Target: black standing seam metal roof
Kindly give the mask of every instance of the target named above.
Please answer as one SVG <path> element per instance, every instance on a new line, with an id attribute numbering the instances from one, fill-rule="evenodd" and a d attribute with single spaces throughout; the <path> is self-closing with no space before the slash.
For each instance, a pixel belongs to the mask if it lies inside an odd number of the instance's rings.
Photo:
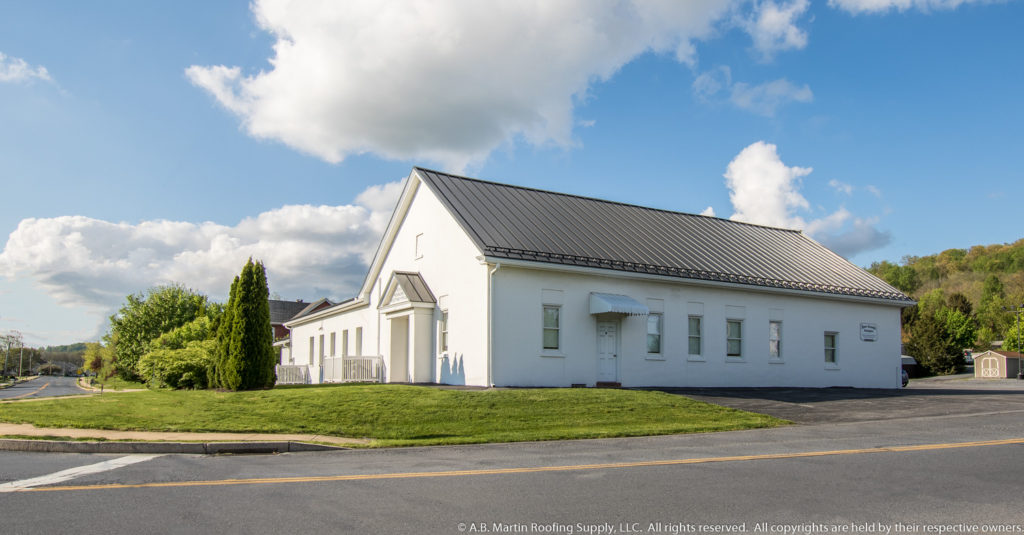
<path id="1" fill-rule="evenodd" d="M 296 316 L 300 312 L 310 304 L 302 301 L 291 301 L 270 299 L 269 302 L 270 315 L 272 324 L 282 324 Z"/>
<path id="2" fill-rule="evenodd" d="M 909 304 L 913 302 L 908 296 L 795 230 L 768 227 L 712 217 L 663 210 L 462 177 L 417 167 L 420 175 L 486 256 L 670 276 L 674 277 L 882 299 Z"/>

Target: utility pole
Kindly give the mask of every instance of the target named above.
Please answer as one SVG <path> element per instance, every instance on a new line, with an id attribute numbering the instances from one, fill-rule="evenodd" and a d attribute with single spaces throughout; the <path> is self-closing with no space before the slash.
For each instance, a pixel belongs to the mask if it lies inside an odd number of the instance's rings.
<path id="1" fill-rule="evenodd" d="M 7 349 L 4 362 L 4 366 L 2 370 L 0 370 L 0 375 L 6 375 L 9 368 L 10 353 L 11 349 L 15 342 L 21 343 L 21 332 L 11 330 L 8 334 L 1 337 L 7 341 Z"/>
<path id="2" fill-rule="evenodd" d="M 4 366 L 2 370 L 0 370 L 0 376 L 6 376 L 10 354 L 10 352 L 12 341 L 12 337 L 8 335 L 3 338 L 7 341 L 7 350 L 5 356 L 4 362 Z"/>
<path id="3" fill-rule="evenodd" d="M 1001 307 L 1005 311 L 1016 312 L 1017 353 L 1018 353 L 1018 371 L 1017 380 L 1024 380 L 1024 358 L 1021 357 L 1024 355 L 1024 347 L 1021 346 L 1021 342 L 1020 319 L 1021 311 L 1024 310 L 1024 303 L 1017 306 Z"/>

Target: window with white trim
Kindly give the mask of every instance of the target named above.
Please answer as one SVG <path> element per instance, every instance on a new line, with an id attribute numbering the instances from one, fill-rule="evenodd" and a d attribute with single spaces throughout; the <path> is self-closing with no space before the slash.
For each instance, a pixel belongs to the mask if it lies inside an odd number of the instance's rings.
<path id="1" fill-rule="evenodd" d="M 560 349 L 560 306 L 543 305 L 543 349 L 548 350 L 556 350 Z"/>
<path id="2" fill-rule="evenodd" d="M 743 320 L 727 320 L 727 357 L 742 357 L 742 338 Z"/>
<path id="3" fill-rule="evenodd" d="M 341 353 L 342 357 L 346 357 L 349 355 L 348 350 L 349 335 L 349 331 L 347 329 L 342 331 L 341 344 Z M 333 349 L 332 352 L 333 355 Z"/>
<path id="4" fill-rule="evenodd" d="M 446 310 L 441 310 L 441 317 L 439 323 L 439 352 L 448 352 L 449 320 L 449 312 Z"/>
<path id="5" fill-rule="evenodd" d="M 321 334 L 319 336 L 319 352 L 318 354 L 321 359 L 325 356 L 325 335 Z"/>
<path id="6" fill-rule="evenodd" d="M 330 332 L 330 350 L 329 354 L 332 358 L 336 356 L 336 332 Z"/>
<path id="7" fill-rule="evenodd" d="M 652 313 L 648 315 L 647 326 L 647 354 L 657 354 L 661 353 L 662 337 L 662 314 L 658 313 Z"/>
<path id="8" fill-rule="evenodd" d="M 825 332 L 824 337 L 824 357 L 826 365 L 833 365 L 837 364 L 838 342 L 838 333 L 834 332 Z"/>
<path id="9" fill-rule="evenodd" d="M 702 316 L 692 315 L 688 317 L 688 354 L 691 355 L 698 356 L 702 354 Z"/>
<path id="10" fill-rule="evenodd" d="M 775 359 L 782 359 L 781 348 L 781 343 L 782 321 L 769 321 L 769 357 Z"/>
<path id="11" fill-rule="evenodd" d="M 362 327 L 357 327 L 355 331 L 355 356 L 361 356 L 362 354 L 363 331 Z"/>
<path id="12" fill-rule="evenodd" d="M 309 336 L 309 364 L 313 364 L 315 357 L 315 339 L 313 336 Z"/>

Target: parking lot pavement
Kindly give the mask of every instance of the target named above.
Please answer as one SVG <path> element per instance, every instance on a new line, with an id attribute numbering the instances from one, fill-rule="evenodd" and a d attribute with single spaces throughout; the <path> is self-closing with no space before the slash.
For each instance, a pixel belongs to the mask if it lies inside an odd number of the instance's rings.
<path id="1" fill-rule="evenodd" d="M 932 378 L 912 380 L 909 386 L 903 389 L 803 388 L 672 388 L 659 390 L 733 408 L 770 415 L 803 424 L 858 422 L 920 417 L 1018 412 L 1024 412 L 1024 382 L 1013 379 L 974 379 L 964 375 L 947 378 Z"/>

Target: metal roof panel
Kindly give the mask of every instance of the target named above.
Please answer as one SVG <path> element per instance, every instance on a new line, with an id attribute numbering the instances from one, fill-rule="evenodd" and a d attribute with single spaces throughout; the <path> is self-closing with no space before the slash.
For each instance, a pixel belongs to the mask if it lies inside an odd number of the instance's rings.
<path id="1" fill-rule="evenodd" d="M 710 217 L 663 210 L 480 180 L 417 168 L 425 182 L 437 195 L 486 256 L 665 275 L 688 279 L 707 280 L 883 299 L 910 304 L 911 298 L 799 232 Z"/>

